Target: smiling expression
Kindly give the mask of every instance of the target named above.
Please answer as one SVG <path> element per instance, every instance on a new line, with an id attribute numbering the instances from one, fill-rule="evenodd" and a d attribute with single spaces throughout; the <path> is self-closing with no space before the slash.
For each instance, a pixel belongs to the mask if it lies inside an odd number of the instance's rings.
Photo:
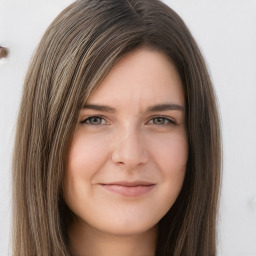
<path id="1" fill-rule="evenodd" d="M 63 184 L 64 198 L 69 207 L 77 217 L 79 225 L 89 228 L 94 228 L 100 231 L 119 235 L 132 234 L 144 232 L 154 227 L 173 205 L 182 187 L 186 168 L 188 149 L 185 122 L 185 106 L 184 95 L 180 78 L 173 63 L 161 52 L 145 48 L 141 48 L 130 53 L 118 62 L 91 96 L 81 110 L 70 151 Z"/>

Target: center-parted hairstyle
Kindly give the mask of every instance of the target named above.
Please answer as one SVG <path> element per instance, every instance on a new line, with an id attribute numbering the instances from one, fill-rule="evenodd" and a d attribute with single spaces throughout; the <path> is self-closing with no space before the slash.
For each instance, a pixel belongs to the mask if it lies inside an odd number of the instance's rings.
<path id="1" fill-rule="evenodd" d="M 33 57 L 25 79 L 23 95 L 18 118 L 13 164 L 13 256 L 71 256 L 67 232 L 67 223 L 70 212 L 62 198 L 62 183 L 72 138 L 80 110 L 88 98 L 116 63 L 123 57 L 135 49 L 146 47 L 163 52 L 174 63 L 183 83 L 186 107 L 186 123 L 189 152 L 185 179 L 182 189 L 175 203 L 159 223 L 156 256 L 216 256 L 216 220 L 220 179 L 221 157 L 220 132 L 215 96 L 203 58 L 193 38 L 181 18 L 170 8 L 158 0 L 77 0 L 59 14 L 46 31 Z"/>

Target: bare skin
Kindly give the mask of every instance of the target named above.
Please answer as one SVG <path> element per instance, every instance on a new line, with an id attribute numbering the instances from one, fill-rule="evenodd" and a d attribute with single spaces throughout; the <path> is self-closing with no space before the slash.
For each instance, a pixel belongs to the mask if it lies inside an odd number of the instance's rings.
<path id="1" fill-rule="evenodd" d="M 155 249 L 156 247 L 157 231 L 155 227 L 143 233 L 132 235 L 123 236 L 111 235 L 102 232 L 97 230 L 92 227 L 88 227 L 84 229 L 82 226 L 77 227 L 75 224 L 74 228 L 70 227 L 69 233 L 71 238 L 72 250 L 74 256 L 90 256 L 94 255 L 105 256 L 144 256 L 154 256 Z M 86 237 L 86 239 L 83 238 Z"/>
<path id="2" fill-rule="evenodd" d="M 87 101 L 80 113 L 69 155 L 67 168 L 64 179 L 63 188 L 65 202 L 77 218 L 69 228 L 69 234 L 72 250 L 75 256 L 153 256 L 156 248 L 157 232 L 157 224 L 173 205 L 182 187 L 186 168 L 188 149 L 185 122 L 185 108 L 183 88 L 178 72 L 172 62 L 162 53 L 147 48 L 143 48 L 132 52 L 118 62 Z"/>

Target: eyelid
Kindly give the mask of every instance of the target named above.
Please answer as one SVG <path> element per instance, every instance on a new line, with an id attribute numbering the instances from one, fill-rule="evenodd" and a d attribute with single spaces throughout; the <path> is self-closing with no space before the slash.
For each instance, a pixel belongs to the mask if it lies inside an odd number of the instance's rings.
<path id="1" fill-rule="evenodd" d="M 161 115 L 158 115 L 151 117 L 149 121 L 146 123 L 153 122 L 154 119 L 159 118 L 167 120 L 169 122 L 166 124 L 161 124 L 164 125 L 175 125 L 177 124 L 175 120 L 169 117 Z M 153 123 L 152 123 L 152 125 L 158 125 Z M 161 125 L 159 124 L 158 124 L 159 126 Z"/>
<path id="2" fill-rule="evenodd" d="M 82 124 L 94 126 L 107 125 L 109 125 L 109 123 L 104 116 L 100 115 L 90 115 L 85 117 L 78 123 Z M 163 126 L 168 125 L 176 125 L 177 123 L 174 119 L 168 116 L 169 117 L 162 115 L 157 115 L 150 117 L 150 118 L 146 123 L 146 124 L 153 125 Z M 96 124 L 92 124 L 88 122 L 87 121 L 91 118 L 100 118 L 105 123 Z M 153 120 L 158 118 L 166 120 L 164 124 L 157 124 L 153 123 Z M 167 124 L 166 122 L 167 120 Z"/>
<path id="3" fill-rule="evenodd" d="M 91 116 L 87 116 L 83 118 L 80 122 L 80 124 L 82 124 L 94 126 L 104 125 L 108 125 L 109 123 L 107 122 L 105 117 L 100 115 L 89 115 Z M 102 124 L 103 123 L 99 124 L 95 124 L 87 123 L 87 121 L 91 118 L 99 118 L 103 120 L 105 122 Z"/>

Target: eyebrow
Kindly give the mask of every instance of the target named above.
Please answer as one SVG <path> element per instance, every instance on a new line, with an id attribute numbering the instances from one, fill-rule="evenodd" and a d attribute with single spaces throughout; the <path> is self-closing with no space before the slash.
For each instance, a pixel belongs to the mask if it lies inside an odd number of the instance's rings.
<path id="1" fill-rule="evenodd" d="M 117 111 L 113 108 L 108 106 L 103 105 L 87 104 L 83 106 L 83 109 L 91 109 L 100 111 L 105 112 L 114 113 Z"/>
<path id="2" fill-rule="evenodd" d="M 155 112 L 171 110 L 175 110 L 184 111 L 184 106 L 178 104 L 170 103 L 166 103 L 164 104 L 159 104 L 151 106 L 149 106 L 146 110 L 146 112 Z M 82 107 L 85 109 L 91 109 L 100 111 L 104 112 L 115 113 L 117 109 L 104 105 L 87 104 Z"/>
<path id="3" fill-rule="evenodd" d="M 148 107 L 146 111 L 149 112 L 156 112 L 160 111 L 175 110 L 184 111 L 184 106 L 178 104 L 170 103 L 166 103 L 164 104 L 160 104 Z"/>

